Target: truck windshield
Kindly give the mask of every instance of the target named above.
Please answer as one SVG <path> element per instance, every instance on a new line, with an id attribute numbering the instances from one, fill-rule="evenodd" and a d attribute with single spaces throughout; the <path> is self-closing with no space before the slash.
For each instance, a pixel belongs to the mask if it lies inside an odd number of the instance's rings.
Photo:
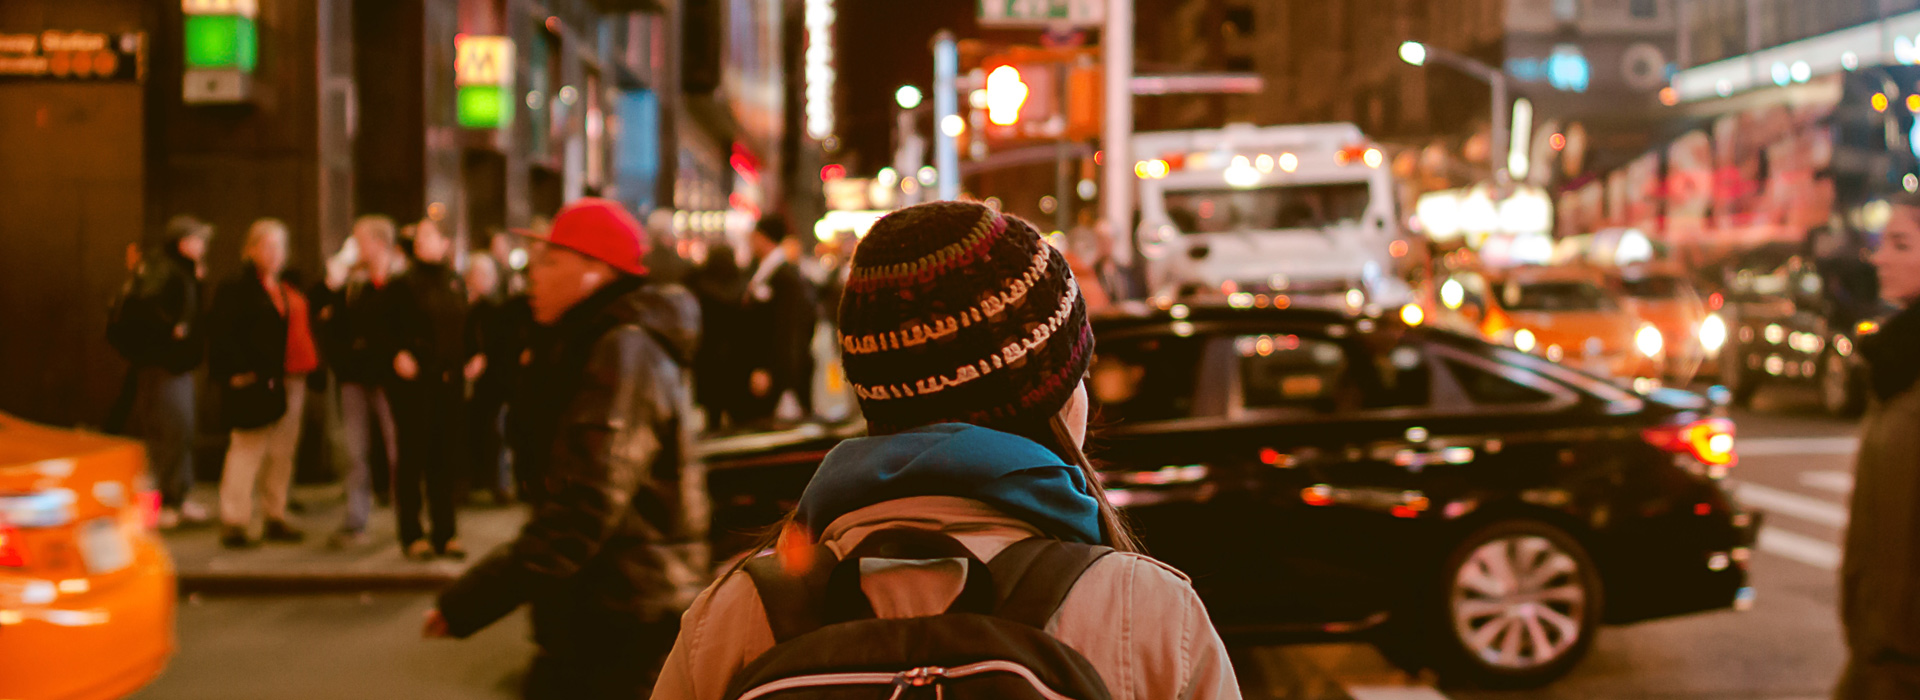
<path id="1" fill-rule="evenodd" d="M 1370 202 L 1370 186 L 1365 182 L 1279 186 L 1262 188 L 1170 191 L 1165 194 L 1167 212 L 1174 225 L 1183 233 L 1211 233 L 1321 227 L 1357 222 L 1363 218 Z"/>

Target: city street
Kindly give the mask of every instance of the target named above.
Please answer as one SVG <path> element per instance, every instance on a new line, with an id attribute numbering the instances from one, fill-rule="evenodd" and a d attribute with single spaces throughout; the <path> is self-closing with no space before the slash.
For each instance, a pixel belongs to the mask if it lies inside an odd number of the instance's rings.
<path id="1" fill-rule="evenodd" d="M 1755 411 L 1736 411 L 1743 459 L 1733 476 L 1743 502 L 1768 514 L 1752 570 L 1759 603 L 1751 613 L 1720 612 L 1604 630 L 1590 657 L 1562 682 L 1537 691 L 1504 693 L 1431 688 L 1390 668 L 1372 650 L 1354 645 L 1245 648 L 1232 650 L 1247 698 L 1566 700 L 1646 698 L 1824 698 L 1843 661 L 1834 578 L 1851 477 L 1852 423 L 1821 416 L 1812 396 L 1783 390 L 1761 393 Z M 514 698 L 517 679 L 531 650 L 522 613 L 464 642 L 429 642 L 418 639 L 419 621 L 432 602 L 427 594 L 382 593 L 362 596 L 260 597 L 202 596 L 183 601 L 179 622 L 180 652 L 164 677 L 138 697 L 147 699 L 306 698 L 319 695 L 366 698 Z"/>

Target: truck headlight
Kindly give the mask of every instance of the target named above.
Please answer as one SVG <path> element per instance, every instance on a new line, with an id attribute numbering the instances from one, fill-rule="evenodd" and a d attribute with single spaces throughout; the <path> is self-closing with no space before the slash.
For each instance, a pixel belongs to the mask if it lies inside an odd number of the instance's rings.
<path id="1" fill-rule="evenodd" d="M 1664 338 L 1658 329 L 1650 324 L 1642 326 L 1635 336 L 1635 347 L 1645 356 L 1651 358 L 1658 357 L 1664 348 Z"/>

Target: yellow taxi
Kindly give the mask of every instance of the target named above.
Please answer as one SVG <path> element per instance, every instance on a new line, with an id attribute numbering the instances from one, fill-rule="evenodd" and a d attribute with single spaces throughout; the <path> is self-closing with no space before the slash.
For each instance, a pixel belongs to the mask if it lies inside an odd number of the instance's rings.
<path id="1" fill-rule="evenodd" d="M 1620 289 L 1624 292 L 1629 307 L 1639 319 L 1656 327 L 1663 338 L 1666 352 L 1666 378 L 1670 383 L 1683 385 L 1702 372 L 1703 366 L 1717 355 L 1727 338 L 1727 328 L 1723 319 L 1711 313 L 1706 302 L 1697 292 L 1686 268 L 1676 263 L 1664 262 L 1647 262 L 1620 267 L 1617 276 Z"/>
<path id="2" fill-rule="evenodd" d="M 156 531 L 160 498 L 145 473 L 145 452 L 139 443 L 119 438 L 42 426 L 0 413 L 0 697 L 45 700 L 87 700 L 125 697 L 148 684 L 163 669 L 174 648 L 175 579 L 172 564 Z"/>
<path id="3" fill-rule="evenodd" d="M 1666 373 L 1667 351 L 1665 335 L 1654 324 L 1641 320 L 1605 273 L 1584 266 L 1522 267 L 1509 270 L 1495 285 L 1500 307 L 1511 326 L 1498 332 L 1498 339 L 1520 350 L 1544 356 L 1551 361 L 1606 376 L 1641 389 L 1653 388 Z"/>

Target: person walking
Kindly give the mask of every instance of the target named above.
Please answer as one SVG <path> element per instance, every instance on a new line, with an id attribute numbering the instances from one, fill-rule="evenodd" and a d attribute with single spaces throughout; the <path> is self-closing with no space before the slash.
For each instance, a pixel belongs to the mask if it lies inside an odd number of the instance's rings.
<path id="1" fill-rule="evenodd" d="M 698 302 L 682 287 L 650 284 L 642 262 L 646 246 L 640 223 L 616 202 L 582 198 L 561 211 L 529 276 L 533 317 L 550 331 L 554 343 L 537 347 L 510 412 L 516 432 L 544 436 L 545 448 L 523 455 L 543 477 L 530 497 L 533 514 L 517 539 L 473 567 L 440 596 L 424 627 L 425 637 L 467 637 L 530 602 L 534 639 L 540 650 L 526 676 L 526 698 L 644 698 L 678 628 L 679 616 L 707 578 L 705 478 L 692 452 L 687 367 L 697 347 Z"/>
<path id="2" fill-rule="evenodd" d="M 220 412 L 231 434 L 220 487 L 221 544 L 231 549 L 255 545 L 249 534 L 257 492 L 262 494 L 265 525 L 262 536 L 266 541 L 294 543 L 304 540 L 304 533 L 287 522 L 287 500 L 293 477 L 293 462 L 298 442 L 308 374 L 319 367 L 319 357 L 310 326 L 307 300 L 296 287 L 282 280 L 287 254 L 287 228 L 279 219 L 263 218 L 251 224 L 245 246 L 246 266 L 217 289 L 210 315 L 210 378 L 221 390 Z"/>
<path id="3" fill-rule="evenodd" d="M 467 443 L 470 449 L 470 467 L 466 482 L 470 488 L 489 491 L 495 505 L 505 505 L 513 499 L 515 483 L 504 436 L 505 412 L 532 324 L 531 313 L 524 296 L 510 295 L 496 259 L 479 250 L 470 255 L 466 279 L 469 306 L 468 345 L 480 352 L 469 364 L 468 377 L 472 385 L 467 404 Z"/>
<path id="4" fill-rule="evenodd" d="M 748 239 L 754 262 L 744 301 L 744 328 L 765 330 L 770 336 L 745 345 L 750 398 L 742 417 L 746 421 L 760 421 L 772 418 L 797 418 L 809 410 L 800 400 L 810 395 L 813 365 L 811 343 L 817 322 L 815 292 L 783 244 L 790 236 L 786 220 L 772 216 L 761 219 Z"/>
<path id="5" fill-rule="evenodd" d="M 709 249 L 705 263 L 691 275 L 690 286 L 699 303 L 702 326 L 701 343 L 692 364 L 697 402 L 704 410 L 706 431 L 715 432 L 741 424 L 749 395 L 747 390 L 749 369 L 744 364 L 745 349 L 752 342 L 745 330 L 743 301 L 746 280 L 733 247 L 725 243 L 716 243 Z"/>
<path id="6" fill-rule="evenodd" d="M 162 243 L 151 253 L 140 256 L 109 320 L 109 341 L 132 366 L 133 399 L 129 416 L 146 447 L 150 467 L 162 497 L 160 527 L 170 529 L 182 523 L 203 523 L 212 519 L 206 508 L 188 499 L 195 480 L 193 445 L 196 406 L 194 372 L 204 357 L 202 260 L 214 227 L 191 216 L 181 215 L 169 220 Z"/>
<path id="7" fill-rule="evenodd" d="M 399 461 L 396 425 L 385 387 L 392 382 L 391 341 L 387 327 L 390 316 L 389 285 L 398 269 L 394 222 L 386 216 L 370 215 L 356 219 L 349 242 L 333 262 L 328 279 L 329 296 L 319 313 L 324 350 L 338 382 L 341 421 L 349 464 L 344 483 L 348 508 L 339 529 L 329 537 L 329 547 L 340 548 L 364 545 L 370 540 L 367 531 L 375 501 L 391 498 L 391 471 Z M 376 439 L 384 457 L 377 475 L 372 457 Z"/>
<path id="8" fill-rule="evenodd" d="M 943 635 L 914 633 L 889 646 L 847 644 L 781 645 L 812 629 L 828 635 L 821 616 L 848 614 L 877 635 L 909 629 L 881 624 L 908 617 L 942 617 L 949 605 L 993 608 L 994 584 L 977 587 L 973 564 L 987 561 L 996 581 L 1009 564 L 998 557 L 1032 557 L 1007 584 L 1017 594 L 1031 581 L 1054 594 L 1020 598 L 1024 640 L 1043 633 L 1090 663 L 1072 677 L 1096 674 L 1115 698 L 1238 698 L 1229 658 L 1201 602 L 1182 573 L 1141 554 L 1082 452 L 1089 406 L 1083 382 L 1095 347 L 1086 308 L 1064 258 L 1028 223 L 975 203 L 939 202 L 904 208 L 877 221 L 857 251 L 839 314 L 843 362 L 869 424 L 870 437 L 842 442 L 824 458 L 778 537 L 705 590 L 686 614 L 654 699 L 715 700 L 773 677 L 760 672 L 783 668 L 794 676 L 865 653 L 864 668 L 893 671 L 894 660 L 915 668 L 931 665 L 910 652 L 972 642 L 976 650 L 1010 643 L 1011 634 Z M 916 541 L 945 547 L 936 557 L 865 558 L 874 552 L 910 551 Z M 1075 657 L 1055 646 L 1054 663 Z M 951 629 L 932 619 L 921 630 Z M 860 559 L 856 568 L 835 565 L 847 558 Z"/>
<path id="9" fill-rule="evenodd" d="M 1900 309 L 1873 334 L 1860 339 L 1859 353 L 1868 366 L 1871 406 L 1862 424 L 1840 579 L 1841 616 L 1850 657 L 1834 695 L 1839 700 L 1888 700 L 1920 697 L 1920 197 L 1897 203 L 1872 261 L 1878 272 L 1880 296 Z"/>
<path id="10" fill-rule="evenodd" d="M 452 244 L 434 221 L 424 220 L 415 225 L 410 269 L 394 282 L 389 307 L 389 331 L 393 353 L 391 360 L 394 380 L 389 390 L 398 429 L 399 460 L 395 470 L 394 494 L 400 546 L 407 556 L 421 561 L 439 555 L 462 560 L 467 553 L 457 538 L 454 490 L 462 458 L 460 431 L 464 388 L 468 375 L 477 376 L 478 354 L 469 347 L 467 334 L 468 298 L 463 281 L 448 263 Z M 424 530 L 420 521 L 424 505 L 430 525 Z"/>

